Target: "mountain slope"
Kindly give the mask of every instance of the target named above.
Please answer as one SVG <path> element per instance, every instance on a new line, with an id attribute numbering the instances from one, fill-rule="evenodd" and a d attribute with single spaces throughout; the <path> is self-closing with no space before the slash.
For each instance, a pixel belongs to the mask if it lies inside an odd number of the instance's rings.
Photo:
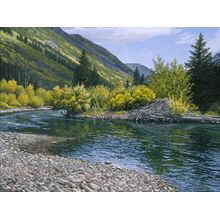
<path id="1" fill-rule="evenodd" d="M 127 63 L 126 65 L 131 69 L 134 71 L 135 71 L 136 67 L 139 69 L 140 74 L 144 74 L 145 77 L 149 76 L 152 72 L 152 70 L 145 66 L 141 64 L 135 63 Z"/>
<path id="2" fill-rule="evenodd" d="M 106 66 L 113 69 L 120 71 L 124 73 L 132 75 L 133 72 L 132 71 L 128 66 L 123 63 L 114 55 L 106 49 L 103 47 L 94 43 L 91 41 L 77 34 L 72 34 L 74 35 L 68 35 L 70 36 L 69 40 L 75 45 L 82 50 L 84 49 L 88 53 L 93 55 L 93 57 L 94 57 L 101 62 Z"/>
<path id="3" fill-rule="evenodd" d="M 57 84 L 61 86 L 65 84 L 70 85 L 74 75 L 74 69 L 79 63 L 79 58 L 81 55 L 81 49 L 71 41 L 71 37 L 59 28 L 11 28 L 12 33 L 0 30 L 0 58 L 5 62 L 11 63 L 22 67 L 22 72 L 30 76 L 36 82 L 38 86 L 42 86 L 46 88 L 51 88 Z M 101 76 L 103 82 L 111 86 L 124 83 L 127 78 L 127 75 L 115 69 L 107 67 L 94 56 L 92 54 L 88 54 L 90 62 L 97 67 L 99 75 Z"/>

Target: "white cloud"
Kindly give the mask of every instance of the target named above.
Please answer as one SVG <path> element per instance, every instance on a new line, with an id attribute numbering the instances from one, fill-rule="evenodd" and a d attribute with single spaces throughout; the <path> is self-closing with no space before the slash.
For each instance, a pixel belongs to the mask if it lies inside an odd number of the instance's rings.
<path id="1" fill-rule="evenodd" d="M 185 33 L 181 34 L 179 39 L 174 43 L 176 44 L 191 44 L 195 43 L 196 37 L 194 34 L 188 33 Z"/>
<path id="2" fill-rule="evenodd" d="M 207 43 L 210 48 L 213 52 L 219 52 L 220 50 L 220 28 L 219 28 L 214 36 L 215 37 L 207 42 L 209 43 Z"/>
<path id="3" fill-rule="evenodd" d="M 118 27 L 114 28 L 100 27 L 101 28 L 96 27 L 92 28 L 88 27 L 89 28 L 62 28 L 67 32 L 73 34 L 77 33 L 91 40 L 96 42 L 111 41 L 119 43 L 125 43 L 141 41 L 150 39 L 151 38 L 163 35 L 169 35 L 178 33 L 182 30 L 179 28 L 171 28 L 169 27 L 157 28 L 131 27 L 120 28 Z"/>

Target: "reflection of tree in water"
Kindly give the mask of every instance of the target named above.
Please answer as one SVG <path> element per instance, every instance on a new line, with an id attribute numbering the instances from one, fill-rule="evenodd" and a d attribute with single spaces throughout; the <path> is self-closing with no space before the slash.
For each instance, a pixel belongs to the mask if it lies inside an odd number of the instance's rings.
<path id="1" fill-rule="evenodd" d="M 217 181 L 218 183 L 217 187 L 220 189 L 219 181 L 220 183 L 220 160 L 219 156 L 220 148 L 220 142 L 214 142 L 217 140 L 213 138 L 213 134 L 217 135 L 217 132 L 220 138 L 220 133 L 211 129 L 206 126 L 201 127 L 196 127 L 191 130 L 189 134 L 190 140 L 190 145 L 188 145 L 188 156 L 191 162 L 187 164 L 191 169 L 191 175 L 194 175 L 194 180 L 197 180 L 197 184 L 199 189 L 203 189 L 211 190 L 207 187 L 210 185 L 209 182 L 212 181 L 212 182 Z"/>
<path id="2" fill-rule="evenodd" d="M 53 147 L 53 153 L 57 153 L 61 151 L 70 151 L 79 147 L 84 144 L 90 144 L 95 142 L 97 138 L 105 138 L 108 136 L 113 135 L 120 138 L 132 138 L 132 129 L 122 124 L 113 123 L 109 121 L 84 119 L 82 120 L 77 119 L 75 120 L 49 120 L 50 125 L 50 129 L 48 133 L 59 136 L 62 136 L 72 138 L 73 136 L 74 140 L 70 140 L 56 147 L 57 148 Z"/>

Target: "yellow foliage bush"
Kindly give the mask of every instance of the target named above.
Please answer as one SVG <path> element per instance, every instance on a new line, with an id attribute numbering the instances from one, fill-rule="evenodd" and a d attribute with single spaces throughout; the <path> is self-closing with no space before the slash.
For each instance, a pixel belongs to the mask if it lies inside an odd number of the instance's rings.
<path id="1" fill-rule="evenodd" d="M 30 97 L 28 98 L 30 98 L 35 95 L 35 93 L 34 88 L 32 84 L 29 84 L 25 89 L 26 94 Z"/>
<path id="2" fill-rule="evenodd" d="M 17 86 L 17 82 L 14 80 L 9 80 L 7 84 L 7 91 L 10 93 L 14 93 L 16 90 Z"/>
<path id="3" fill-rule="evenodd" d="M 169 101 L 170 106 L 173 116 L 180 116 L 184 115 L 188 112 L 189 108 L 189 105 L 180 99 L 174 100 L 176 99 L 170 98 Z"/>
<path id="4" fill-rule="evenodd" d="M 112 110 L 126 110 L 143 106 L 154 100 L 156 96 L 154 92 L 152 90 L 145 86 L 135 86 L 128 89 L 124 88 L 122 89 L 118 89 L 114 90 L 113 95 L 115 95 L 110 100 L 108 104 L 109 104 L 109 108 Z M 116 95 L 116 91 L 119 91 L 118 95 L 117 93 Z"/>
<path id="5" fill-rule="evenodd" d="M 21 105 L 18 101 L 15 94 L 11 93 L 9 93 L 8 96 L 8 100 L 7 104 L 10 106 L 15 107 L 21 107 Z"/>
<path id="6" fill-rule="evenodd" d="M 107 105 L 107 104 L 111 97 L 111 94 L 110 89 L 102 85 L 98 85 L 98 86 L 91 88 L 90 92 L 91 96 L 91 103 L 93 108 L 95 109 L 99 109 L 106 110 L 108 106 Z"/>
<path id="7" fill-rule="evenodd" d="M 29 98 L 27 94 L 23 93 L 24 94 L 20 94 L 18 98 L 19 103 L 23 106 L 27 106 L 29 102 Z"/>
<path id="8" fill-rule="evenodd" d="M 30 99 L 29 105 L 34 108 L 42 107 L 44 104 L 43 100 L 39 97 L 37 96 L 32 96 Z"/>
<path id="9" fill-rule="evenodd" d="M 8 101 L 8 97 L 7 93 L 0 93 L 0 102 L 7 103 Z"/>

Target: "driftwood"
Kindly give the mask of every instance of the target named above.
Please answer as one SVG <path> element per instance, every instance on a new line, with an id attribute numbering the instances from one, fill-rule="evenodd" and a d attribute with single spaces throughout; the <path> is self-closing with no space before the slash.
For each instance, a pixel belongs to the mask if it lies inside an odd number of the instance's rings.
<path id="1" fill-rule="evenodd" d="M 128 112 L 127 117 L 128 120 L 139 121 L 165 122 L 192 122 L 209 123 L 213 123 L 220 124 L 220 116 L 207 116 L 205 115 L 197 116 L 192 113 L 188 113 L 187 115 L 183 116 L 176 117 L 172 115 L 172 112 L 169 103 L 167 99 L 159 99 L 157 100 L 156 100 L 150 104 L 141 108 L 132 110 Z"/>
<path id="2" fill-rule="evenodd" d="M 169 103 L 167 99 L 159 99 L 157 100 L 156 100 L 150 104 L 141 108 L 132 110 L 128 112 L 128 120 L 139 121 L 163 121 L 172 122 L 176 119 L 172 116 L 172 112 Z"/>

